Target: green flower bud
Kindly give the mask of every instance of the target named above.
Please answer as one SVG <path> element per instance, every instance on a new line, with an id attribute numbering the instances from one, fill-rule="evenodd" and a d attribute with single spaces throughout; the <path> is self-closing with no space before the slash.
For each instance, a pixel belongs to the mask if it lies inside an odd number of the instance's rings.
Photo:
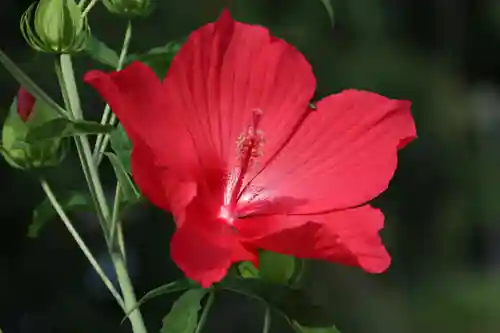
<path id="1" fill-rule="evenodd" d="M 148 15 L 152 12 L 154 8 L 154 4 L 152 0 L 102 0 L 105 6 L 111 13 L 129 18 L 140 16 L 144 17 Z"/>
<path id="2" fill-rule="evenodd" d="M 54 53 L 75 53 L 84 49 L 87 41 L 90 36 L 90 29 L 86 17 L 82 18 L 82 12 L 74 0 L 42 0 L 31 5 L 23 15 L 21 19 L 21 31 L 28 44 L 33 48 L 39 51 Z"/>
<path id="3" fill-rule="evenodd" d="M 57 112 L 41 101 L 37 101 L 25 90 L 21 88 L 16 98 L 12 104 L 8 115 L 3 126 L 0 150 L 5 159 L 11 166 L 21 169 L 39 168 L 58 165 L 64 157 L 67 150 L 65 143 L 62 139 L 50 140 L 46 140 L 36 143 L 26 143 L 25 140 L 31 128 L 38 126 L 50 120 L 60 117 Z"/>

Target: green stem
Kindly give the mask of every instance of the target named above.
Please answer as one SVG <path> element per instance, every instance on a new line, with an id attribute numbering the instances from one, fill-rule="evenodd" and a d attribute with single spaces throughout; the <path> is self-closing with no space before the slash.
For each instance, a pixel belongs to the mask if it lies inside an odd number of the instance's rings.
<path id="1" fill-rule="evenodd" d="M 116 241 L 120 251 L 122 254 L 124 260 L 126 263 L 126 255 L 124 239 L 122 225 L 122 223 L 117 223 L 116 231 L 117 235 L 117 237 Z"/>
<path id="2" fill-rule="evenodd" d="M 103 139 L 100 146 L 102 147 L 98 150 L 100 151 L 96 156 L 96 162 L 98 166 L 101 162 L 103 158 L 104 154 L 103 154 L 107 147 L 109 143 L 110 139 L 110 135 L 108 134 L 104 134 Z M 110 121 L 108 124 L 112 126 L 113 126 L 116 124 L 117 120 L 115 115 L 113 114 L 111 117 Z"/>
<path id="3" fill-rule="evenodd" d="M 60 54 L 60 67 L 65 91 L 67 94 L 67 101 L 69 104 L 67 106 L 75 118 L 76 119 L 83 119 L 83 115 L 81 107 L 80 99 L 78 93 L 78 89 L 76 85 L 74 72 L 72 62 L 71 56 L 67 54 Z"/>
<path id="4" fill-rule="evenodd" d="M 117 276 L 118 282 L 120 286 L 124 300 L 125 308 L 125 313 L 130 313 L 128 317 L 131 323 L 132 329 L 134 333 L 147 333 L 147 330 L 143 320 L 142 315 L 137 306 L 136 296 L 131 283 L 126 266 L 125 261 L 121 253 L 116 252 L 112 252 L 111 255 Z M 133 308 L 134 310 L 130 312 Z"/>
<path id="5" fill-rule="evenodd" d="M 262 333 L 268 333 L 270 332 L 271 324 L 271 313 L 270 308 L 271 307 L 267 306 L 266 307 L 264 318 L 264 321 L 263 326 Z"/>
<path id="6" fill-rule="evenodd" d="M 116 186 L 114 201 L 112 213 L 112 216 L 110 228 L 109 238 L 108 242 L 110 247 L 114 246 L 115 242 L 115 237 L 117 233 L 118 229 L 119 219 L 119 213 L 121 192 L 121 188 L 119 182 L 118 182 Z M 120 252 L 122 252 L 123 257 L 125 254 L 123 250 L 124 249 L 120 249 Z"/>
<path id="7" fill-rule="evenodd" d="M 82 9 L 83 9 L 84 5 L 85 7 L 86 0 L 79 0 L 78 5 L 79 8 Z"/>
<path id="8" fill-rule="evenodd" d="M 87 136 L 84 135 L 75 137 L 81 160 L 82 166 L 87 169 L 88 175 L 88 184 L 90 192 L 96 197 L 96 209 L 99 215 L 103 220 L 103 224 L 108 227 L 111 223 L 111 215 L 105 198 L 103 188 L 97 170 L 97 166 L 93 160 L 89 142 Z M 64 87 L 63 91 L 67 94 L 68 107 L 76 120 L 84 118 L 83 117 L 72 64 L 71 57 L 64 54 L 60 56 L 62 85 Z M 112 244 L 107 243 L 110 245 L 110 253 L 115 269 L 122 294 L 125 311 L 126 314 L 132 309 L 136 308 L 137 300 L 125 265 L 124 258 L 119 251 L 115 251 Z M 139 310 L 135 310 L 129 317 L 132 327 L 134 333 L 147 333 L 147 331 L 141 314 Z M 109 227 L 104 237 L 108 240 Z"/>
<path id="9" fill-rule="evenodd" d="M 73 225 L 56 198 L 48 183 L 44 179 L 40 179 L 41 186 L 54 209 L 57 213 L 65 225 L 71 235 L 96 272 L 102 280 L 113 296 L 121 308 L 125 309 L 123 300 L 119 293 L 114 287 L 112 283 L 108 278 L 90 251 L 81 237 L 73 226 Z"/>
<path id="10" fill-rule="evenodd" d="M 130 45 L 132 34 L 132 24 L 130 20 L 127 23 L 127 25 L 120 55 L 116 70 L 118 71 L 122 69 L 125 62 L 128 51 Z M 99 134 L 97 137 L 93 153 L 93 158 L 98 166 L 102 160 L 103 154 L 109 141 L 109 134 Z M 115 115 L 111 113 L 111 110 L 109 104 L 106 104 L 101 120 L 101 124 L 107 124 L 108 122 L 112 125 L 116 124 L 116 119 Z"/>
<path id="11" fill-rule="evenodd" d="M 23 71 L 0 49 L 0 63 L 4 65 L 7 70 L 16 80 L 23 87 L 27 90 L 38 100 L 42 100 L 56 111 L 63 117 L 70 117 L 69 113 L 54 101 Z"/>
<path id="12" fill-rule="evenodd" d="M 55 70 L 60 86 L 61 93 L 66 107 L 69 108 L 71 104 L 70 103 L 69 95 L 66 87 L 64 78 L 62 72 L 60 62 L 56 61 L 55 64 Z M 92 184 L 92 181 L 88 165 L 85 161 L 85 158 L 83 152 L 83 147 L 80 140 L 75 137 L 75 143 L 77 148 L 77 152 L 82 166 L 82 168 L 87 184 Z M 107 232 L 106 222 L 100 212 L 101 211 L 97 211 L 99 222 L 105 236 Z M 89 190 L 90 194 L 96 208 L 99 204 L 95 191 Z M 70 113 L 70 118 L 74 118 L 73 113 Z"/>
<path id="13" fill-rule="evenodd" d="M 91 1 L 87 6 L 82 12 L 81 17 L 83 18 L 88 15 L 88 14 L 92 8 L 96 5 L 99 0 L 91 0 Z"/>
<path id="14" fill-rule="evenodd" d="M 99 219 L 107 237 L 106 226 L 109 221 L 111 216 L 101 182 L 98 173 L 96 165 L 92 161 L 90 144 L 87 136 L 76 136 L 74 137 L 79 156 L 90 191 L 96 205 Z M 63 96 L 65 96 L 66 103 L 68 103 L 67 107 L 73 115 L 76 120 L 84 119 L 83 117 L 71 59 L 71 55 L 63 54 L 60 57 L 60 67 L 56 67 L 60 72 L 60 84 L 62 88 Z"/>
<path id="15" fill-rule="evenodd" d="M 216 291 L 212 290 L 209 292 L 209 296 L 201 314 L 198 324 L 194 333 L 201 333 L 208 317 L 208 314 L 213 303 L 215 298 L 215 292 Z"/>

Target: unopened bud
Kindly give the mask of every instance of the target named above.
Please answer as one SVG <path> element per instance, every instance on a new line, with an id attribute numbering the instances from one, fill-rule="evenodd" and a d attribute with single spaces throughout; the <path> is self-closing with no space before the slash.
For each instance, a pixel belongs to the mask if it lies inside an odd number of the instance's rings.
<path id="1" fill-rule="evenodd" d="M 23 15 L 21 21 L 21 31 L 24 37 L 30 46 L 39 51 L 55 53 L 75 53 L 84 49 L 87 41 L 90 36 L 90 29 L 86 17 L 82 17 L 82 12 L 74 0 L 42 0 L 31 5 Z"/>
<path id="2" fill-rule="evenodd" d="M 139 16 L 144 17 L 148 15 L 152 12 L 154 8 L 154 4 L 152 0 L 103 0 L 103 3 L 105 6 L 111 13 L 129 18 Z"/>
<path id="3" fill-rule="evenodd" d="M 2 135 L 2 140 L 0 150 L 6 161 L 15 168 L 24 169 L 45 167 L 57 165 L 65 155 L 66 150 L 62 139 L 52 139 L 34 143 L 27 143 L 25 140 L 31 128 L 38 126 L 59 116 L 57 112 L 41 101 L 36 101 L 34 97 L 22 87 L 18 93 L 16 98 L 12 104 L 8 115 L 3 126 Z"/>

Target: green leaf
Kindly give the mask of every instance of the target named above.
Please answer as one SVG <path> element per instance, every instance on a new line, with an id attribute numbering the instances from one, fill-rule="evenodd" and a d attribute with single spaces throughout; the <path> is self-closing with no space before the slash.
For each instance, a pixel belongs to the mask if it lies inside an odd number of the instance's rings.
<path id="1" fill-rule="evenodd" d="M 46 140 L 82 135 L 107 133 L 112 131 L 114 127 L 109 125 L 103 125 L 96 122 L 86 121 L 75 121 L 65 118 L 57 118 L 35 127 L 31 128 L 26 138 L 26 142 L 31 143 Z"/>
<path id="2" fill-rule="evenodd" d="M 132 309 L 130 309 L 123 320 L 125 320 L 130 314 L 132 312 L 141 306 L 148 301 L 149 301 L 160 296 L 172 293 L 183 291 L 190 289 L 197 288 L 202 288 L 191 280 L 186 279 L 182 279 L 163 285 L 151 290 L 144 295 L 136 304 Z"/>
<path id="3" fill-rule="evenodd" d="M 123 165 L 115 154 L 111 153 L 105 153 L 104 155 L 108 157 L 114 169 L 123 196 L 123 200 L 127 203 L 133 203 L 137 202 L 140 197 L 140 194 L 135 185 L 129 176 L 126 170 Z"/>
<path id="4" fill-rule="evenodd" d="M 324 6 L 327 12 L 331 22 L 331 25 L 334 26 L 334 12 L 333 7 L 331 1 L 332 0 L 320 0 Z"/>
<path id="5" fill-rule="evenodd" d="M 160 333 L 191 333 L 195 332 L 198 322 L 198 313 L 201 308 L 201 301 L 210 289 L 192 289 L 185 292 L 174 304 L 171 310 L 163 319 L 163 324 Z"/>
<path id="6" fill-rule="evenodd" d="M 56 111 L 62 116 L 69 114 L 66 110 L 61 107 L 53 100 L 23 71 L 0 49 L 0 63 L 2 63 L 7 70 L 19 84 L 31 93 L 35 97 L 37 101 L 43 101 Z"/>
<path id="7" fill-rule="evenodd" d="M 103 42 L 93 36 L 87 40 L 85 49 L 86 53 L 92 58 L 100 63 L 107 65 L 113 68 L 117 68 L 119 61 L 119 57 L 117 53 Z"/>
<path id="8" fill-rule="evenodd" d="M 340 331 L 334 326 L 330 327 L 318 328 L 312 328 L 303 326 L 298 323 L 294 321 L 291 324 L 296 333 L 340 333 Z"/>
<path id="9" fill-rule="evenodd" d="M 41 228 L 45 226 L 47 222 L 57 216 L 56 212 L 48 199 L 46 199 L 36 207 L 33 213 L 33 220 L 28 230 L 28 237 L 35 238 L 39 236 Z M 80 209 L 92 209 L 93 205 L 92 201 L 90 197 L 77 192 L 71 192 L 68 194 L 61 197 L 60 203 L 65 212 L 68 212 Z"/>
<path id="10" fill-rule="evenodd" d="M 123 128 L 120 123 L 110 135 L 111 146 L 118 158 L 121 163 L 129 175 L 131 173 L 130 159 L 132 148 L 131 142 Z"/>
<path id="11" fill-rule="evenodd" d="M 220 283 L 215 287 L 222 289 L 232 291 L 263 302 L 270 306 L 279 313 L 289 320 L 289 322 L 295 321 L 307 327 L 316 328 L 330 327 L 334 324 L 332 314 L 322 304 L 317 304 L 306 294 L 302 290 L 298 290 L 286 285 L 267 282 L 260 279 L 241 279 L 227 278 Z"/>
<path id="12" fill-rule="evenodd" d="M 288 284 L 289 280 L 293 275 L 295 271 L 295 263 L 296 259 L 294 257 L 272 252 L 268 251 L 261 251 L 259 254 L 259 274 L 262 279 L 271 282 L 275 283 Z"/>
<path id="13" fill-rule="evenodd" d="M 150 67 L 157 75 L 161 80 L 165 77 L 171 62 L 174 57 L 180 49 L 182 43 L 176 42 L 170 42 L 163 46 L 154 48 L 150 50 L 145 54 L 139 55 L 130 55 L 127 59 L 127 63 L 138 60 L 144 63 Z"/>

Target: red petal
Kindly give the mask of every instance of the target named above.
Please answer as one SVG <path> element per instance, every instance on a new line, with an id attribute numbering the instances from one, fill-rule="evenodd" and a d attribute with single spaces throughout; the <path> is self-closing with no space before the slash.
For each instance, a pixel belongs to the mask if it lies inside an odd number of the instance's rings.
<path id="1" fill-rule="evenodd" d="M 315 80 L 310 65 L 298 51 L 284 41 L 271 37 L 268 30 L 262 27 L 233 21 L 228 11 L 224 11 L 217 22 L 208 24 L 193 32 L 172 62 L 171 66 L 164 83 L 170 110 L 183 119 L 205 166 L 213 156 L 227 164 L 235 163 L 236 143 L 238 136 L 244 132 L 251 123 L 253 109 L 264 111 L 260 128 L 264 133 L 266 140 L 266 153 L 276 150 L 280 141 L 287 136 L 305 111 L 315 89 Z"/>
<path id="2" fill-rule="evenodd" d="M 84 80 L 95 88 L 108 103 L 122 124 L 133 144 L 139 141 L 149 146 L 157 162 L 163 166 L 167 166 L 174 169 L 178 172 L 192 170 L 194 160 L 196 160 L 189 135 L 185 128 L 165 102 L 165 95 L 161 82 L 149 67 L 139 62 L 135 62 L 126 68 L 118 72 L 108 73 L 97 71 L 90 71 L 85 75 Z"/>
<path id="3" fill-rule="evenodd" d="M 251 246 L 275 252 L 294 256 L 300 258 L 319 259 L 351 266 L 358 266 L 370 273 L 381 273 L 389 267 L 391 260 L 377 232 L 383 227 L 384 216 L 379 210 L 366 205 L 358 208 L 318 215 L 272 216 L 243 220 L 238 229 L 242 237 L 247 237 L 247 241 Z M 277 231 L 276 224 L 289 227 Z M 276 232 L 263 235 L 271 230 Z"/>
<path id="4" fill-rule="evenodd" d="M 179 215 L 195 194 L 196 185 L 193 181 L 195 176 L 193 172 L 195 156 L 190 140 L 179 121 L 168 112 L 165 102 L 162 85 L 150 68 L 143 64 L 135 62 L 123 70 L 109 74 L 97 71 L 92 71 L 86 74 L 85 81 L 97 89 L 108 103 L 122 124 L 133 144 L 133 153 L 131 159 L 133 177 L 143 194 L 154 204 L 164 209 L 168 209 L 175 215 Z"/>
<path id="5" fill-rule="evenodd" d="M 315 213 L 358 206 L 370 200 L 385 190 L 396 169 L 397 163 L 397 150 L 416 137 L 415 125 L 410 112 L 410 102 L 404 101 L 392 100 L 374 93 L 352 90 L 348 90 L 341 93 L 327 97 L 318 103 L 316 111 L 312 111 L 302 126 L 275 160 L 270 163 L 252 183 L 253 187 L 264 190 L 255 197 L 256 201 L 286 196 L 309 201 L 294 212 Z"/>
<path id="6" fill-rule="evenodd" d="M 235 262 L 256 260 L 256 254 L 248 251 L 240 242 L 238 234 L 226 223 L 218 218 L 218 214 L 207 206 L 197 197 L 189 206 L 186 211 L 185 220 L 175 233 L 171 242 L 171 256 L 173 260 L 188 278 L 192 279 L 200 283 L 204 288 L 208 287 L 213 283 L 218 282 L 224 278 L 230 266 Z"/>
<path id="7" fill-rule="evenodd" d="M 153 154 L 147 145 L 136 142 L 131 157 L 131 163 L 133 178 L 144 196 L 148 198 L 153 204 L 163 209 L 171 212 L 176 217 L 176 221 L 179 225 L 183 211 L 196 194 L 196 183 L 192 181 L 182 179 L 168 169 L 157 165 Z"/>
<path id="8" fill-rule="evenodd" d="M 206 25 L 192 33 L 172 63 L 163 87 L 152 71 L 145 65 L 136 62 L 120 72 L 108 74 L 96 71 L 89 72 L 85 77 L 86 81 L 95 87 L 109 103 L 133 141 L 135 135 L 151 149 L 158 165 L 166 166 L 178 173 L 183 172 L 182 178 L 190 176 L 203 184 L 201 177 L 205 177 L 206 170 L 226 169 L 227 165 L 236 162 L 236 138 L 251 125 L 252 111 L 257 108 L 263 111 L 264 115 L 260 126 L 266 137 L 266 153 L 277 149 L 303 115 L 315 88 L 315 80 L 310 66 L 301 54 L 285 42 L 270 36 L 268 30 L 262 27 L 235 22 L 226 10 L 217 22 Z"/>

